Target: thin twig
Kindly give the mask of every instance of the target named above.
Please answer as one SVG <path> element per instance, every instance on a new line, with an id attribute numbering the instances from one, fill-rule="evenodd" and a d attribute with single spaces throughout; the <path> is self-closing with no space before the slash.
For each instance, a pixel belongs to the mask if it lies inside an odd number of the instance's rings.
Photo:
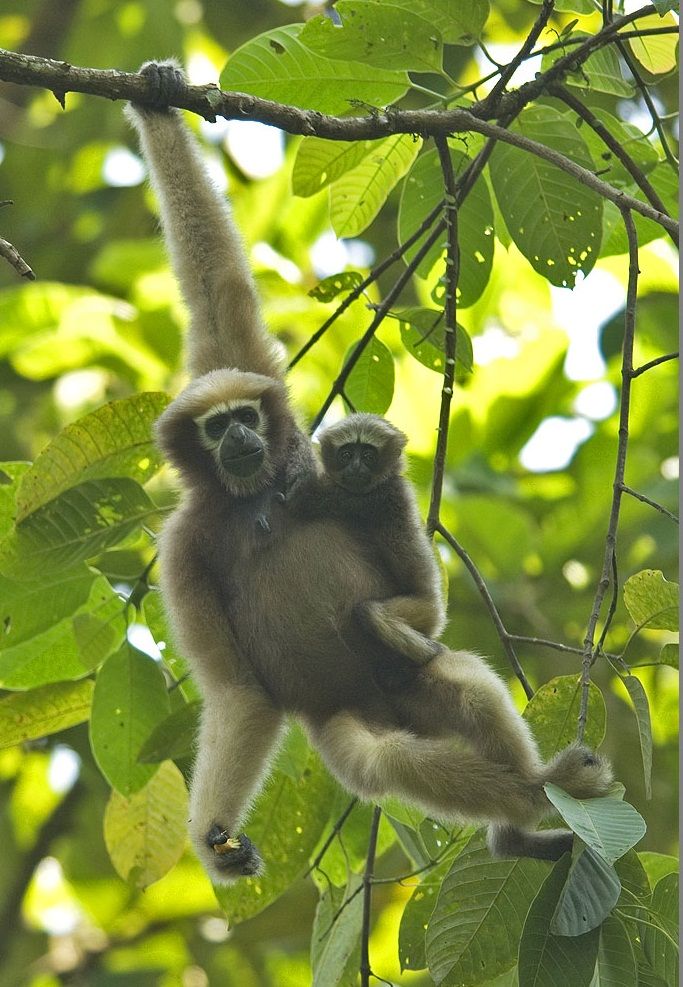
<path id="1" fill-rule="evenodd" d="M 440 202 L 428 215 L 417 230 L 376 267 L 369 274 L 362 282 L 351 291 L 330 316 L 300 349 L 290 361 L 288 365 L 288 370 L 292 369 L 319 340 L 331 326 L 355 300 L 391 266 L 407 252 L 422 235 L 428 231 L 442 211 L 442 206 Z"/>
<path id="2" fill-rule="evenodd" d="M 529 55 L 553 12 L 555 0 L 543 0 L 542 7 L 535 22 L 521 47 L 515 56 L 502 71 L 499 79 L 494 87 L 484 101 L 492 107 L 497 106 L 500 98 L 506 88 L 508 83 L 522 63 Z"/>
<path id="3" fill-rule="evenodd" d="M 455 183 L 449 147 L 445 138 L 436 138 L 436 142 L 445 188 L 444 210 L 447 238 L 446 271 L 445 324 L 444 328 L 445 356 L 436 448 L 433 463 L 432 489 L 427 521 L 427 532 L 430 538 L 434 535 L 439 519 L 449 432 L 450 412 L 455 380 L 457 337 L 457 303 L 456 299 L 460 268 L 460 256 L 458 240 L 458 212 Z"/>
<path id="4" fill-rule="evenodd" d="M 632 376 L 638 277 L 638 244 L 637 233 L 631 212 L 623 207 L 622 215 L 629 243 L 629 269 L 622 356 L 622 389 L 620 406 L 619 433 L 612 501 L 603 557 L 603 563 L 584 642 L 581 679 L 581 698 L 576 737 L 581 741 L 585 731 L 587 717 L 591 667 L 595 658 L 595 631 L 606 592 L 610 584 L 610 578 L 615 562 L 617 529 L 624 481 L 629 432 L 629 418 Z"/>
<path id="5" fill-rule="evenodd" d="M 633 370 L 631 374 L 631 379 L 634 379 L 651 369 L 664 363 L 679 358 L 679 352 L 677 351 L 659 357 L 648 362 Z"/>
<path id="6" fill-rule="evenodd" d="M 358 802 L 358 797 L 352 798 L 344 811 L 335 823 L 331 832 L 317 855 L 304 875 L 307 876 L 317 869 L 329 848 L 334 840 L 340 833 L 346 820 Z"/>
<path id="7" fill-rule="evenodd" d="M 675 523 L 679 524 L 679 517 L 659 503 L 653 500 L 645 495 L 622 483 L 621 486 L 622 491 L 632 497 L 650 506 L 667 517 Z"/>
<path id="8" fill-rule="evenodd" d="M 363 901 L 363 917 L 361 935 L 361 958 L 360 965 L 361 987 L 369 987 L 370 979 L 372 972 L 370 964 L 369 952 L 372 888 L 378 833 L 382 810 L 378 805 L 374 807 L 368 844 L 368 848 L 362 886 L 364 896 Z"/>
<path id="9" fill-rule="evenodd" d="M 570 646 L 563 643 L 531 636 L 508 633 L 508 638 L 516 642 L 528 644 L 533 646 L 546 647 L 559 652 L 579 655 L 583 655 L 584 651 L 583 647 Z M 604 652 L 606 657 L 614 659 L 620 657 L 610 653 Z"/>
<path id="10" fill-rule="evenodd" d="M 553 84 L 548 89 L 548 94 L 558 98 L 573 110 L 596 133 L 634 179 L 653 207 L 664 213 L 668 213 L 668 209 L 644 173 L 626 151 L 622 145 L 588 107 L 564 86 L 557 84 Z M 671 234 L 675 244 L 678 246 L 678 238 Z"/>
<path id="11" fill-rule="evenodd" d="M 488 588 L 478 569 L 465 549 L 445 527 L 440 521 L 436 527 L 436 531 L 443 537 L 459 556 L 469 571 L 488 609 L 506 654 L 515 674 L 522 686 L 528 699 L 533 696 L 534 691 L 530 685 L 520 664 L 511 643 L 511 638 L 504 625 Z"/>

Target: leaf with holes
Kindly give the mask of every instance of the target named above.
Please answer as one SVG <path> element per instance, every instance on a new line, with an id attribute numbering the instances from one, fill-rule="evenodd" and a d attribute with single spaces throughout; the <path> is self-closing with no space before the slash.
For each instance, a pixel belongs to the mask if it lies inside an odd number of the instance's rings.
<path id="1" fill-rule="evenodd" d="M 187 790 L 182 774 L 170 760 L 161 765 L 154 775 L 140 790 L 127 797 L 113 790 L 106 808 L 104 818 L 104 839 L 111 861 L 120 877 L 138 889 L 143 889 L 163 877 L 180 859 L 186 843 L 188 804 Z"/>
<path id="2" fill-rule="evenodd" d="M 576 937 L 598 928 L 609 915 L 619 899 L 621 891 L 621 884 L 613 865 L 607 863 L 602 857 L 589 847 L 584 847 L 572 861 L 566 881 L 561 891 L 550 925 L 550 930 L 553 935 Z"/>
<path id="3" fill-rule="evenodd" d="M 660 570 L 645 569 L 628 578 L 623 587 L 624 601 L 631 617 L 638 628 L 662 629 L 663 630 L 678 631 L 679 627 L 678 611 L 679 605 L 679 583 L 667 581 Z"/>
<path id="4" fill-rule="evenodd" d="M 409 134 L 399 134 L 373 143 L 373 148 L 359 163 L 332 184 L 330 192 L 330 215 L 333 228 L 339 237 L 356 237 L 367 228 L 383 206 L 389 194 L 410 167 L 420 149 L 422 140 Z"/>
<path id="5" fill-rule="evenodd" d="M 458 304 L 462 307 L 472 305 L 481 295 L 489 280 L 494 252 L 493 211 L 486 181 L 480 176 L 458 211 L 458 241 L 460 249 L 460 270 L 456 295 Z M 400 200 L 398 222 L 398 241 L 402 244 L 418 229 L 425 218 L 444 197 L 443 179 L 437 149 L 430 149 L 418 157 L 405 180 Z M 436 264 L 441 263 L 445 254 L 446 238 L 445 232 L 430 249 L 417 267 L 418 276 L 427 279 Z M 450 155 L 456 180 L 472 160 L 460 150 L 449 147 Z M 421 241 L 404 253 L 404 262 L 409 263 L 421 247 Z"/>
<path id="6" fill-rule="evenodd" d="M 170 401 L 166 394 L 155 392 L 139 394 L 107 404 L 66 427 L 39 455 L 29 470 L 23 475 L 17 495 L 17 519 L 20 523 L 28 515 L 69 488 L 88 480 L 112 477 L 127 477 L 142 483 L 150 479 L 164 460 L 152 441 L 152 425 Z"/>
<path id="7" fill-rule="evenodd" d="M 418 307 L 399 310 L 396 315 L 400 323 L 401 339 L 408 353 L 425 366 L 439 374 L 444 374 L 446 344 L 442 310 Z M 464 327 L 456 323 L 456 377 L 473 371 L 473 355 L 471 339 Z"/>
<path id="8" fill-rule="evenodd" d="M 524 918 L 541 884 L 546 868 L 540 861 L 527 859 L 492 859 L 480 834 L 476 834 L 456 858 L 442 885 L 426 934 L 426 954 L 431 974 L 436 983 L 449 987 L 464 984 L 473 985 L 485 983 L 514 965 Z"/>
<path id="9" fill-rule="evenodd" d="M 159 766 L 138 763 L 138 756 L 144 743 L 158 724 L 168 716 L 170 708 L 164 677 L 158 664 L 151 658 L 126 643 L 120 650 L 108 658 L 99 671 L 96 682 L 90 727 L 90 738 L 93 754 L 100 769 L 113 788 L 126 797 L 144 787 Z"/>
<path id="10" fill-rule="evenodd" d="M 523 717 L 530 723 L 543 758 L 548 759 L 567 746 L 575 741 L 581 698 L 581 675 L 568 675 L 553 678 L 538 689 L 525 708 Z M 585 744 L 595 750 L 602 743 L 606 730 L 606 711 L 604 699 L 599 688 L 591 681 L 589 692 L 586 727 L 584 737 Z"/>
<path id="11" fill-rule="evenodd" d="M 443 43 L 440 33 L 433 23 L 420 16 L 413 10 L 404 9 L 391 3 L 378 4 L 355 0 L 337 0 L 335 10 L 341 21 L 341 25 L 335 23 L 327 16 L 320 14 L 307 21 L 300 35 L 301 42 L 318 54 L 331 59 L 346 59 L 381 68 L 402 69 L 420 72 L 440 72 L 442 65 Z"/>
<path id="12" fill-rule="evenodd" d="M 602 233 L 602 198 L 549 163 L 517 147 L 499 143 L 492 154 L 489 166 L 496 198 L 513 241 L 535 269 L 554 285 L 573 287 L 578 273 L 588 274 L 599 256 Z M 523 111 L 511 129 L 558 152 L 588 170 L 593 170 L 593 163 L 582 137 L 565 115 L 548 107 L 535 107 Z"/>
<path id="13" fill-rule="evenodd" d="M 321 281 L 312 289 L 308 292 L 309 296 L 314 298 L 319 301 L 325 303 L 332 301 L 341 294 L 345 292 L 354 290 L 362 283 L 363 279 L 362 275 L 356 271 L 345 271 L 338 274 L 329 276 Z"/>
<path id="14" fill-rule="evenodd" d="M 632 702 L 636 716 L 643 768 L 644 779 L 645 797 L 650 800 L 652 794 L 651 789 L 652 755 L 653 749 L 651 719 L 648 698 L 644 688 L 639 679 L 633 675 L 621 675 L 620 679 L 628 692 Z"/>
<path id="15" fill-rule="evenodd" d="M 292 189 L 294 194 L 301 197 L 313 196 L 360 163 L 365 156 L 370 153 L 375 143 L 369 140 L 350 142 L 329 140 L 312 136 L 304 138 L 299 145 L 293 167 L 292 176 Z"/>
<path id="16" fill-rule="evenodd" d="M 36 580 L 45 574 L 74 567 L 79 562 L 92 558 L 108 548 L 120 542 L 139 527 L 143 521 L 156 513 L 156 508 L 139 484 L 127 477 L 102 480 L 89 480 L 65 491 L 26 517 L 0 544 L 0 568 L 6 576 L 17 579 Z"/>
<path id="17" fill-rule="evenodd" d="M 554 935 L 551 931 L 552 917 L 563 890 L 571 862 L 571 855 L 567 854 L 556 863 L 530 907 L 519 943 L 519 980 L 521 984 L 538 985 L 545 987 L 590 987 L 592 980 L 599 947 L 599 930 L 595 929 L 582 935 L 574 937 Z"/>
<path id="18" fill-rule="evenodd" d="M 633 806 L 618 799 L 607 797 L 588 799 L 574 799 L 560 788 L 550 783 L 545 783 L 544 789 L 549 799 L 572 830 L 609 863 L 613 863 L 639 842 L 647 830 L 643 819 Z"/>
<path id="19" fill-rule="evenodd" d="M 240 92 L 306 109 L 335 114 L 347 113 L 355 100 L 379 107 L 387 106 L 402 97 L 410 86 L 407 73 L 362 65 L 362 63 L 328 59 L 314 53 L 301 42 L 300 35 L 304 26 L 297 24 L 269 31 L 250 40 L 232 54 L 220 78 L 221 89 Z"/>
<path id="20" fill-rule="evenodd" d="M 421 970 L 427 968 L 425 933 L 432 915 L 443 880 L 452 865 L 453 860 L 449 859 L 428 870 L 414 891 L 403 911 L 399 929 L 398 948 L 401 971 L 410 970 Z"/>
<path id="21" fill-rule="evenodd" d="M 344 392 L 352 406 L 357 411 L 384 414 L 389 407 L 393 398 L 395 373 L 393 356 L 388 348 L 374 336 L 363 351 L 346 381 Z M 357 343 L 347 353 L 344 360 L 345 365 L 357 349 Z"/>
<path id="22" fill-rule="evenodd" d="M 55 733 L 86 721 L 90 712 L 94 686 L 90 679 L 74 683 L 56 683 L 24 692 L 17 692 L 0 699 L 0 749 L 43 737 Z"/>
<path id="23" fill-rule="evenodd" d="M 620 121 L 617 117 L 598 107 L 591 107 L 592 112 L 643 173 L 647 174 L 656 167 L 658 160 L 657 150 L 639 128 L 629 123 Z M 607 146 L 599 134 L 586 125 L 581 127 L 581 135 L 591 154 L 595 167 L 605 181 L 620 188 L 630 187 L 634 180 L 631 174 Z M 574 112 L 570 110 L 566 115 L 578 126 Z"/>
<path id="24" fill-rule="evenodd" d="M 448 44 L 473 45 L 480 36 L 489 14 L 489 0 L 391 0 L 392 5 L 419 15 L 441 32 L 444 42 Z M 386 0 L 372 0 L 378 4 L 384 4 Z"/>

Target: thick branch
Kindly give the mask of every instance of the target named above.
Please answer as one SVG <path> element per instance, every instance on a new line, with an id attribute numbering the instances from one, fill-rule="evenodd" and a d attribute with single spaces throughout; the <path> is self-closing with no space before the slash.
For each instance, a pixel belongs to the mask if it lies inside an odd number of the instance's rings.
<path id="1" fill-rule="evenodd" d="M 279 128 L 291 134 L 313 135 L 330 139 L 347 141 L 377 139 L 399 133 L 419 134 L 426 137 L 446 136 L 457 133 L 476 132 L 512 145 L 546 160 L 621 208 L 630 209 L 656 222 L 672 234 L 677 234 L 678 224 L 651 206 L 627 195 L 599 179 L 591 172 L 544 145 L 482 119 L 463 109 L 441 110 L 396 110 L 392 108 L 363 117 L 337 117 L 279 104 L 273 101 L 237 93 L 224 93 L 214 86 L 195 86 L 185 85 L 172 105 L 193 111 L 213 121 L 218 115 L 230 119 L 256 120 Z M 78 91 L 113 99 L 128 99 L 144 104 L 153 102 L 152 84 L 140 75 L 114 71 L 77 68 L 67 63 L 32 57 L 0 49 L 0 79 L 22 84 L 43 86 L 61 96 L 68 91 Z M 655 10 L 649 6 L 616 21 L 589 41 L 592 47 L 581 46 L 570 56 L 574 65 L 582 50 L 586 57 L 599 43 L 599 39 L 620 25 Z M 504 116 L 514 112 L 533 96 L 523 88 L 509 96 L 516 104 L 504 107 Z M 560 59 L 545 75 L 548 84 L 563 73 L 556 68 L 565 60 Z M 537 86 L 543 82 L 542 78 L 531 85 Z"/>

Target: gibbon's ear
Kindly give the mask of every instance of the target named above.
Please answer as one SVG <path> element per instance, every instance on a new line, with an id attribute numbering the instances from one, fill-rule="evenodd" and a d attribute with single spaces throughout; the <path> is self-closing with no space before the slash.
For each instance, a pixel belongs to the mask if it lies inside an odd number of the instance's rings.
<path id="1" fill-rule="evenodd" d="M 263 482 L 267 481 L 279 466 L 290 434 L 295 425 L 289 408 L 286 390 L 281 382 L 272 378 L 231 368 L 212 371 L 194 380 L 168 407 L 156 422 L 155 433 L 157 443 L 168 459 L 182 474 L 188 483 L 219 482 L 212 454 L 200 442 L 196 420 L 208 411 L 222 402 L 259 399 L 265 420 L 265 435 L 270 454 L 268 463 L 264 465 Z"/>

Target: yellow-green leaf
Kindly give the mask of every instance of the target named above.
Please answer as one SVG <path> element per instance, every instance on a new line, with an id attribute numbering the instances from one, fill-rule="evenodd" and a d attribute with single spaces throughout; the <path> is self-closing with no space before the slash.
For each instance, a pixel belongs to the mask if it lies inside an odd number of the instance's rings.
<path id="1" fill-rule="evenodd" d="M 74 683 L 58 683 L 37 688 L 27 692 L 15 693 L 0 699 L 0 749 L 52 734 L 87 720 L 91 706 L 94 684 L 90 679 Z"/>

